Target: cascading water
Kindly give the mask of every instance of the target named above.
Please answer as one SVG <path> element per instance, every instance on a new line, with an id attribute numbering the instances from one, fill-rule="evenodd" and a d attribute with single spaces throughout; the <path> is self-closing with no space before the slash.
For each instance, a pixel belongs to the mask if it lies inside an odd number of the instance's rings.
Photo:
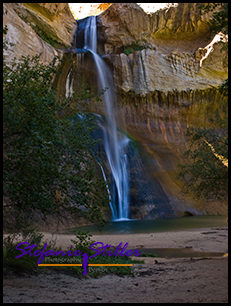
<path id="1" fill-rule="evenodd" d="M 120 221 L 128 219 L 129 193 L 128 161 L 126 153 L 126 150 L 129 140 L 126 136 L 118 133 L 116 123 L 114 111 L 114 104 L 115 94 L 113 88 L 113 79 L 110 70 L 102 59 L 97 53 L 97 31 L 96 16 L 90 16 L 87 20 L 84 37 L 84 49 L 90 51 L 92 54 L 97 68 L 98 76 L 99 90 L 102 91 L 106 90 L 103 95 L 103 99 L 105 107 L 107 119 L 107 130 L 101 125 L 103 131 L 105 151 L 112 175 L 111 200 L 110 204 L 112 213 L 112 219 Z M 101 166 L 101 169 L 105 179 L 105 174 Z"/>
<path id="2" fill-rule="evenodd" d="M 185 206 L 171 195 L 167 194 L 158 175 L 161 168 L 153 159 L 150 159 L 146 149 L 139 143 L 129 139 L 117 129 L 115 115 L 119 115 L 115 111 L 115 95 L 113 78 L 109 68 L 104 61 L 97 53 L 97 27 L 96 20 L 100 23 L 100 19 L 96 19 L 94 15 L 77 21 L 78 26 L 75 37 L 75 48 L 71 50 L 71 58 L 76 52 L 76 65 L 70 64 L 69 59 L 65 62 L 68 68 L 67 72 L 64 76 L 66 83 L 65 89 L 66 97 L 70 97 L 81 84 L 81 80 L 77 75 L 86 80 L 92 85 L 94 84 L 94 76 L 98 81 L 98 87 L 99 91 L 105 91 L 102 97 L 104 104 L 106 118 L 95 113 L 95 118 L 98 124 L 99 128 L 92 132 L 92 138 L 102 139 L 94 149 L 96 155 L 96 159 L 101 169 L 104 180 L 109 182 L 107 185 L 108 200 L 112 215 L 112 220 L 123 221 L 121 220 L 172 218 L 178 216 L 181 212 L 185 210 Z M 193 207 L 186 206 L 186 209 L 194 214 L 197 213 Z M 92 104 L 92 111 L 97 113 L 96 105 Z M 102 45 L 99 44 L 98 49 L 103 52 Z M 84 116 L 79 119 L 84 120 Z"/>

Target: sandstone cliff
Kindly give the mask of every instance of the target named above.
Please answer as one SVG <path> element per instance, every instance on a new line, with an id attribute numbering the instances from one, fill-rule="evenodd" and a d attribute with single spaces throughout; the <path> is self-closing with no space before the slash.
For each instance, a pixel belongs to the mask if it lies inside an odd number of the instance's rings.
<path id="1" fill-rule="evenodd" d="M 199 126 L 205 123 L 207 118 L 213 113 L 214 109 L 219 109 L 220 95 L 217 88 L 227 77 L 227 69 L 223 67 L 224 54 L 220 53 L 221 43 L 212 41 L 213 37 L 208 30 L 207 22 L 211 14 L 201 15 L 198 3 L 179 3 L 177 7 L 161 10 L 151 14 L 147 14 L 137 5 L 133 3 L 115 3 L 99 16 L 101 23 L 99 41 L 104 47 L 105 58 L 111 66 L 117 91 L 121 105 L 120 116 L 124 116 L 128 132 L 135 138 L 139 140 L 149 154 L 149 161 L 146 169 L 152 178 L 161 185 L 175 212 L 182 214 L 184 210 L 192 211 L 195 207 L 199 212 L 222 213 L 227 212 L 227 207 L 216 201 L 208 202 L 201 200 L 197 201 L 181 194 L 182 183 L 176 179 L 178 169 L 177 164 L 187 162 L 183 154 L 187 147 L 186 129 L 190 126 Z M 153 217 L 152 210 L 145 217 Z"/>
<path id="2" fill-rule="evenodd" d="M 4 52 L 9 61 L 14 57 L 18 58 L 22 55 L 26 56 L 29 55 L 33 56 L 37 54 L 42 53 L 41 59 L 47 63 L 53 59 L 54 55 L 58 55 L 62 56 L 62 52 L 59 48 L 69 47 L 73 39 L 76 28 L 76 22 L 70 11 L 67 3 L 7 3 L 3 3 L 3 26 L 7 25 L 8 31 L 5 39 L 15 45 Z"/>
<path id="3" fill-rule="evenodd" d="M 146 161 L 145 170 L 153 181 L 156 188 L 153 193 L 159 205 L 169 205 L 178 217 L 187 211 L 193 213 L 204 213 L 208 212 L 214 214 L 227 212 L 227 206 L 216 201 L 209 202 L 202 200 L 196 201 L 191 197 L 181 194 L 182 182 L 176 179 L 178 171 L 177 165 L 187 161 L 183 154 L 187 147 L 186 129 L 190 126 L 200 126 L 218 108 L 221 97 L 217 88 L 227 76 L 227 72 L 223 66 L 219 43 L 210 43 L 213 39 L 208 30 L 207 22 L 209 15 L 201 15 L 197 3 L 186 3 L 150 14 L 145 13 L 136 3 L 114 3 L 105 11 L 97 16 L 98 36 L 98 50 L 111 69 L 114 79 L 118 100 L 117 122 L 122 126 L 125 120 L 128 133 L 138 141 L 149 155 L 144 154 Z M 77 88 L 76 74 L 80 74 L 82 79 L 94 87 L 97 83 L 97 75 L 94 61 L 90 53 L 76 55 L 74 66 L 67 62 L 64 75 L 56 82 L 60 92 L 65 93 L 65 85 L 73 83 L 73 88 L 69 88 L 70 91 Z M 143 218 L 156 218 L 155 201 L 150 200 L 150 193 L 135 188 L 131 192 L 133 216 Z M 104 115 L 104 105 L 90 103 L 89 110 Z M 80 32 L 84 27 L 85 19 L 78 21 Z M 136 169 L 132 169 L 132 177 L 139 176 Z M 81 31 L 80 40 L 85 36 Z M 70 81 L 73 76 L 74 82 Z"/>
<path id="4" fill-rule="evenodd" d="M 179 3 L 177 7 L 160 10 L 152 14 L 145 13 L 142 8 L 133 3 L 114 3 L 104 12 L 99 16 L 102 23 L 102 30 L 99 39 L 104 45 L 105 54 L 107 54 L 113 65 L 116 86 L 119 91 L 125 92 L 134 91 L 134 93 L 144 96 L 155 90 L 166 92 L 171 91 L 176 89 L 180 91 L 185 90 L 205 89 L 211 86 L 218 86 L 227 76 L 227 72 L 223 67 L 219 43 L 209 45 L 213 38 L 208 31 L 207 21 L 210 15 L 201 15 L 198 3 Z M 126 50 L 131 53 L 127 55 L 123 52 Z M 210 41 L 206 40 L 210 35 Z"/>
<path id="5" fill-rule="evenodd" d="M 110 67 L 113 75 L 120 108 L 117 117 L 123 118 L 126 123 L 128 133 L 140 142 L 149 154 L 146 170 L 155 183 L 160 186 L 167 200 L 177 215 L 183 215 L 185 211 L 205 213 L 227 213 L 227 207 L 215 201 L 208 203 L 202 200 L 198 202 L 191 198 L 183 196 L 181 192 L 182 183 L 175 179 L 178 171 L 177 164 L 186 162 L 183 153 L 186 149 L 186 130 L 188 126 L 197 126 L 203 123 L 210 114 L 219 107 L 220 95 L 217 88 L 227 76 L 227 71 L 223 66 L 219 43 L 210 43 L 213 39 L 208 30 L 207 21 L 211 15 L 201 15 L 198 3 L 181 3 L 176 7 L 160 10 L 152 14 L 145 13 L 141 7 L 134 3 L 114 3 L 97 17 L 98 33 L 98 50 Z M 63 52 L 59 48 L 69 46 L 74 36 L 76 23 L 70 12 L 67 4 L 6 4 L 4 6 L 4 22 L 8 27 L 7 40 L 16 44 L 7 53 L 8 58 L 27 54 L 34 55 L 41 52 L 43 61 L 49 61 L 58 53 L 62 56 Z M 56 82 L 58 92 L 64 94 L 67 90 L 67 84 L 73 84 L 73 89 L 77 88 L 77 80 L 71 81 L 71 75 L 75 76 L 80 73 L 83 79 L 91 84 L 96 86 L 97 74 L 90 54 L 78 54 L 75 58 L 78 65 L 72 64 L 67 60 L 63 67 L 64 72 Z M 141 203 L 137 203 L 137 207 L 131 208 L 141 217 L 151 218 L 155 217 L 152 207 L 145 206 Z M 104 113 L 103 105 L 98 103 L 89 105 L 89 110 L 98 113 Z M 41 31 L 45 34 L 45 39 L 41 38 Z M 50 45 L 56 43 L 56 48 Z M 84 68 L 81 66 L 84 58 Z"/>

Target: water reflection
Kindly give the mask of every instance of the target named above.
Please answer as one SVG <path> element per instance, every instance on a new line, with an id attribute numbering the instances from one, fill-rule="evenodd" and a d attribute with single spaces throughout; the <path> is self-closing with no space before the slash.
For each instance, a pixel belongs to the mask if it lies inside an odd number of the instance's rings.
<path id="1" fill-rule="evenodd" d="M 180 230 L 211 227 L 227 226 L 227 216 L 204 216 L 195 216 L 178 218 L 168 219 L 144 220 L 135 220 L 131 219 L 123 221 L 117 222 L 112 220 L 110 225 L 105 226 L 101 233 L 96 226 L 88 226 L 79 228 L 79 229 L 89 231 L 90 234 L 109 234 L 113 235 L 120 234 L 150 233 L 156 232 L 160 232 Z"/>
<path id="2" fill-rule="evenodd" d="M 227 253 L 221 252 L 211 252 L 194 250 L 193 248 L 142 248 L 137 250 L 140 252 L 151 254 L 155 253 L 156 257 L 173 258 L 186 258 L 191 257 L 189 258 L 196 257 L 221 257 L 225 255 Z"/>

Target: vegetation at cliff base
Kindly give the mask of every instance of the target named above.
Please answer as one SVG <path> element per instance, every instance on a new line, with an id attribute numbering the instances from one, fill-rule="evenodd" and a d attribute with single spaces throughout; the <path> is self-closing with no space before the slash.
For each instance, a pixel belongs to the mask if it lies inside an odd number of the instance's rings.
<path id="1" fill-rule="evenodd" d="M 3 66 L 3 167 L 4 227 L 7 231 L 18 232 L 27 227 L 35 214 L 40 215 L 45 219 L 50 214 L 64 217 L 67 212 L 77 219 L 83 217 L 91 222 L 103 225 L 106 221 L 103 215 L 104 208 L 108 206 L 108 198 L 104 181 L 97 176 L 91 149 L 95 143 L 90 134 L 94 127 L 94 122 L 92 116 L 86 116 L 84 121 L 78 117 L 74 119 L 69 111 L 70 101 L 57 99 L 55 90 L 52 86 L 53 79 L 59 70 L 58 65 L 59 61 L 56 57 L 50 64 L 45 65 L 40 60 L 40 55 L 32 57 L 24 56 L 20 59 L 14 60 L 9 64 L 4 57 Z"/>
<path id="2" fill-rule="evenodd" d="M 197 197 L 204 197 L 210 199 L 218 198 L 221 199 L 225 199 L 228 191 L 228 129 L 227 127 L 228 121 L 223 119 L 219 127 L 220 128 L 188 128 L 187 135 L 189 138 L 189 147 L 185 154 L 190 160 L 189 164 L 180 165 L 179 177 L 184 177 L 186 184 L 186 191 L 193 191 Z"/>
<path id="3" fill-rule="evenodd" d="M 28 241 L 31 247 L 34 243 L 37 246 L 31 251 L 32 256 L 26 254 L 18 258 L 14 257 L 21 255 L 22 251 L 17 250 L 16 247 L 19 243 L 12 243 L 11 239 L 6 239 L 3 251 L 3 276 L 15 275 L 22 276 L 26 274 L 38 274 L 39 272 L 50 271 L 56 271 L 60 273 L 71 275 L 75 277 L 84 277 L 83 272 L 84 271 L 82 266 L 58 266 L 56 267 L 38 266 L 38 259 L 40 258 L 33 255 L 36 250 L 43 251 L 45 242 L 42 242 L 43 235 L 35 231 L 34 231 L 32 235 L 27 235 L 23 236 L 23 241 Z M 78 249 L 82 254 L 87 253 L 89 257 L 96 254 L 96 251 L 94 251 L 89 248 L 95 241 L 90 240 L 92 236 L 87 232 L 76 231 L 76 236 L 74 241 L 72 238 L 69 248 L 65 249 L 58 248 L 55 244 L 55 241 L 47 242 L 46 251 L 50 250 L 57 251 L 58 255 L 45 257 L 42 263 L 49 264 L 82 264 L 83 260 L 82 256 L 62 256 L 69 251 L 69 252 L 73 253 Z M 108 256 L 106 251 L 106 254 L 101 254 L 88 259 L 88 264 L 95 264 L 106 265 L 104 266 L 89 266 L 87 269 L 87 277 L 98 278 L 106 274 L 125 275 L 133 275 L 133 266 L 107 266 L 107 264 L 114 264 L 118 265 L 122 264 L 124 265 L 136 263 L 143 263 L 142 261 L 133 259 L 127 255 L 121 256 L 115 256 L 115 254 Z M 110 250 L 114 253 L 116 248 L 111 246 Z M 23 245 L 21 249 L 24 249 Z"/>
<path id="4" fill-rule="evenodd" d="M 83 273 L 83 267 L 37 267 L 38 257 L 28 255 L 15 259 L 20 253 L 15 247 L 21 242 L 27 242 L 31 245 L 35 244 L 37 250 L 42 250 L 44 246 L 43 234 L 41 234 L 34 224 L 35 216 L 39 216 L 46 220 L 51 214 L 53 219 L 62 218 L 69 214 L 75 221 L 76 226 L 80 217 L 98 225 L 101 229 L 106 222 L 104 211 L 108 206 L 108 196 L 104 180 L 97 176 L 95 165 L 95 153 L 92 149 L 96 143 L 90 135 L 95 128 L 95 118 L 83 111 L 84 103 L 94 96 L 83 85 L 77 94 L 72 98 L 57 98 L 56 91 L 52 85 L 55 77 L 61 70 L 60 60 L 56 57 L 50 64 L 44 64 L 38 55 L 33 57 L 25 56 L 9 63 L 4 56 L 3 67 L 3 216 L 3 223 L 5 233 L 3 245 L 3 271 L 5 276 L 16 274 L 20 276 L 37 273 L 41 271 L 58 269 L 58 271 L 80 277 Z M 132 267 L 96 267 L 88 268 L 88 275 L 94 277 L 110 273 L 119 275 L 132 274 Z M 133 262 L 129 256 L 107 256 L 101 255 L 91 259 L 91 263 L 110 264 L 129 264 Z M 93 243 L 87 233 L 78 232 L 75 240 L 70 240 L 74 248 L 90 254 L 89 246 Z M 60 255 L 55 258 L 58 263 L 69 263 L 70 258 Z M 55 241 L 48 242 L 49 249 L 60 250 L 55 245 Z M 48 263 L 52 262 L 52 258 L 46 258 Z M 8 48 L 10 44 L 5 43 L 4 47 Z M 78 263 L 78 259 L 74 258 L 74 263 Z M 3 33 L 7 33 L 6 26 Z M 81 114 L 77 113 L 81 108 Z"/>

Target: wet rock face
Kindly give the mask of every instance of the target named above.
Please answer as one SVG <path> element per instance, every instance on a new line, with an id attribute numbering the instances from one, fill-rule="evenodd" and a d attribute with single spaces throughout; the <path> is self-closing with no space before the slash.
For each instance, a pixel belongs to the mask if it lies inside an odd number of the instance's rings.
<path id="1" fill-rule="evenodd" d="M 128 133 L 133 137 L 139 141 L 142 154 L 141 159 L 144 163 L 145 172 L 153 183 L 155 188 L 146 193 L 147 189 L 145 185 L 140 189 L 146 202 L 150 203 L 148 197 L 145 197 L 145 193 L 152 196 L 156 204 L 145 217 L 146 218 L 153 217 L 158 214 L 158 207 L 165 209 L 171 209 L 177 216 L 181 216 L 185 210 L 197 214 L 207 211 L 215 215 L 220 212 L 225 213 L 227 208 L 226 204 L 221 204 L 215 201 L 212 204 L 202 200 L 195 201 L 192 197 L 183 195 L 181 191 L 183 183 L 176 178 L 179 171 L 178 164 L 184 164 L 188 162 L 184 152 L 188 149 L 186 133 L 187 127 L 192 126 L 200 126 L 208 118 L 212 115 L 214 105 L 218 107 L 221 96 L 215 88 L 213 89 L 180 92 L 176 91 L 165 94 L 159 91 L 154 92 L 147 97 L 124 95 L 122 101 L 122 108 L 121 112 L 125 118 Z M 147 206 L 140 207 L 141 204 L 138 192 L 137 199 L 137 213 L 149 208 Z M 166 210 L 165 216 L 169 215 Z"/>
<path id="2" fill-rule="evenodd" d="M 126 152 L 125 152 L 128 163 L 128 167 L 129 171 L 127 181 L 129 188 L 129 208 L 128 217 L 132 219 L 145 219 L 168 218 L 172 218 L 177 216 L 181 216 L 182 212 L 175 210 L 169 198 L 158 179 L 150 176 L 150 174 L 147 170 L 147 166 L 139 153 L 142 148 L 138 149 L 137 145 L 134 141 L 130 140 L 126 148 Z M 94 150 L 98 153 L 98 159 L 104 170 L 104 172 L 108 181 L 109 188 L 112 194 L 117 194 L 116 190 L 112 177 L 111 169 L 108 162 L 104 144 L 103 144 L 102 140 L 104 137 L 101 127 L 93 132 L 94 139 L 100 140 Z M 101 123 L 104 122 L 104 127 L 107 131 L 107 124 L 101 116 Z M 99 171 L 98 175 L 102 175 L 101 171 Z"/>
<path id="3" fill-rule="evenodd" d="M 168 196 L 165 192 L 162 186 L 157 178 L 151 177 L 147 170 L 147 166 L 141 158 L 138 151 L 135 147 L 134 143 L 130 143 L 128 151 L 129 169 L 130 202 L 129 207 L 129 217 L 132 219 L 147 219 L 168 218 L 172 218 L 178 215 L 177 211 L 174 211 Z"/>

